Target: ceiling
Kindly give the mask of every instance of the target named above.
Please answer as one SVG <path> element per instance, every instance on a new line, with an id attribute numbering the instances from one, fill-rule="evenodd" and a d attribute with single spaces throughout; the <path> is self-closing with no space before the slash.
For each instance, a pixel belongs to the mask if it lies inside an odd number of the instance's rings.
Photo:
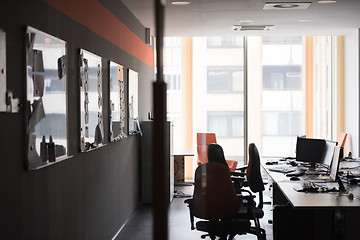
<path id="1" fill-rule="evenodd" d="M 180 6 L 176 6 L 172 5 L 170 0 L 166 0 L 165 11 L 165 36 L 224 36 L 237 34 L 238 35 L 345 35 L 352 31 L 360 28 L 360 0 L 339 0 L 335 3 L 329 4 L 319 4 L 317 0 L 311 0 L 307 1 L 301 0 L 296 1 L 262 0 L 190 0 L 190 5 Z M 151 29 L 154 34 L 154 0 L 121 0 L 140 21 L 146 27 Z M 310 6 L 305 9 L 285 9 L 263 10 L 264 6 L 266 2 L 295 2 L 299 3 L 310 2 Z M 274 25 L 270 30 L 232 31 L 232 25 Z M 239 21 L 243 21 L 252 20 L 252 23 L 240 22 Z M 312 21 L 299 22 L 299 20 L 310 20 Z"/>

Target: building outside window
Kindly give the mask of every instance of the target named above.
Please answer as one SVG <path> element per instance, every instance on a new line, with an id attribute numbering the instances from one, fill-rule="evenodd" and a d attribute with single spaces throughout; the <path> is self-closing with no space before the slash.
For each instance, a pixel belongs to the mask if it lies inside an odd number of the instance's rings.
<path id="1" fill-rule="evenodd" d="M 243 112 L 208 112 L 207 116 L 207 120 L 208 132 L 212 132 L 216 133 L 217 138 L 243 138 L 244 136 L 244 125 Z"/>
<path id="2" fill-rule="evenodd" d="M 191 50 L 192 54 L 192 87 L 193 97 L 191 101 L 193 116 L 187 120 L 193 123 L 192 132 L 194 148 L 196 150 L 196 132 L 215 132 L 219 144 L 223 147 L 225 156 L 239 161 L 240 165 L 244 163 L 246 152 L 245 135 L 248 143 L 253 142 L 257 145 L 261 155 L 265 157 L 272 157 L 295 156 L 296 136 L 305 134 L 309 137 L 322 138 L 334 140 L 333 119 L 335 109 L 331 97 L 333 93 L 332 67 L 331 62 L 336 60 L 330 46 L 333 37 L 274 36 L 248 36 L 245 44 L 244 37 L 196 37 L 192 38 Z M 181 118 L 181 101 L 174 100 L 181 97 L 177 90 L 181 87 L 181 62 L 176 63 L 180 66 L 175 67 L 175 61 L 171 60 L 171 65 L 165 63 L 165 73 L 168 84 L 168 117 L 172 119 Z M 166 58 L 181 57 L 178 45 L 174 47 L 178 52 Z M 247 102 L 245 98 L 245 71 L 247 75 Z M 181 136 L 184 130 L 181 126 L 174 125 Z M 243 69 L 246 56 L 247 69 Z M 313 59 L 314 63 L 310 65 L 309 59 Z M 248 109 L 245 114 L 245 102 Z M 245 118 L 248 122 L 245 130 Z M 245 57 L 245 46 L 248 51 Z M 313 44 L 313 49 L 307 49 Z"/>
<path id="3" fill-rule="evenodd" d="M 183 138 L 182 122 L 181 118 L 182 114 L 182 101 L 181 97 L 182 79 L 182 69 L 181 58 L 182 46 L 180 37 L 172 37 L 168 38 L 164 38 L 164 67 L 163 69 L 165 82 L 167 83 L 167 119 L 173 123 L 173 136 L 174 146 L 180 146 Z"/>
<path id="4" fill-rule="evenodd" d="M 222 146 L 225 155 L 228 159 L 237 160 L 240 166 L 244 161 L 244 80 L 244 37 L 213 37 L 197 37 L 193 38 L 193 110 L 193 127 L 194 142 L 196 145 L 196 132 L 215 132 L 218 144 Z"/>
<path id="5" fill-rule="evenodd" d="M 263 66 L 263 86 L 264 90 L 301 90 L 302 86 L 302 69 L 301 65 L 285 65 L 275 66 L 270 65 L 266 66 Z"/>
<path id="6" fill-rule="evenodd" d="M 207 89 L 208 93 L 220 93 L 243 92 L 243 88 L 244 84 L 243 79 L 244 73 L 242 67 L 226 67 L 228 66 L 219 67 L 209 66 L 207 69 Z"/>
<path id="7" fill-rule="evenodd" d="M 263 112 L 263 136 L 295 136 L 301 132 L 301 127 L 302 113 L 299 111 L 292 111 L 288 112 Z"/>
<path id="8" fill-rule="evenodd" d="M 243 37 L 235 36 L 216 36 L 212 37 L 207 37 L 207 47 L 210 48 L 242 48 L 243 46 Z"/>

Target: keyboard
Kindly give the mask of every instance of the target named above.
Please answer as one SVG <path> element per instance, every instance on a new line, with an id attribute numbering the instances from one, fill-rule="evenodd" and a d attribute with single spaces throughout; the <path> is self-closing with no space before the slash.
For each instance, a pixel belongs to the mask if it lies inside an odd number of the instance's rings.
<path id="1" fill-rule="evenodd" d="M 285 166 L 277 166 L 279 167 L 274 167 L 268 168 L 268 170 L 276 172 L 284 173 L 288 173 L 293 172 L 297 169 L 295 167 Z"/>
<path id="2" fill-rule="evenodd" d="M 295 188 L 293 189 L 299 192 L 308 192 L 319 193 L 334 192 L 338 192 L 339 190 L 334 187 L 330 187 L 322 184 L 320 185 L 312 181 L 304 180 L 301 185 L 301 188 Z"/>
<path id="3" fill-rule="evenodd" d="M 319 188 L 319 186 L 315 183 L 311 181 L 303 181 L 302 186 L 303 190 L 307 192 L 317 192 Z"/>

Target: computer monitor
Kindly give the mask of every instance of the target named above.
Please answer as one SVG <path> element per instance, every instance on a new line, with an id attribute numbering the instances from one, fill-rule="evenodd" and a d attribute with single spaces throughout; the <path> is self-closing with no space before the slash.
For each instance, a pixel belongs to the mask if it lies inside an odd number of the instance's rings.
<path id="1" fill-rule="evenodd" d="M 299 138 L 306 138 L 306 135 L 297 135 L 297 142 Z M 298 146 L 296 141 L 295 155 L 297 152 L 297 146 Z"/>
<path id="2" fill-rule="evenodd" d="M 330 168 L 333 158 L 334 150 L 337 144 L 337 142 L 335 141 L 326 140 L 322 158 L 320 163 L 324 165 L 325 167 Z"/>
<path id="3" fill-rule="evenodd" d="M 324 149 L 325 145 L 325 140 L 323 139 L 303 138 L 298 138 L 297 140 L 297 144 L 296 161 L 306 162 L 310 163 L 312 168 L 315 168 L 316 163 L 320 163 L 321 162 Z"/>
<path id="4" fill-rule="evenodd" d="M 332 162 L 330 170 L 330 178 L 334 181 L 338 180 L 337 179 L 338 170 L 339 166 L 340 154 L 340 147 L 336 146 L 335 145 L 332 160 Z"/>

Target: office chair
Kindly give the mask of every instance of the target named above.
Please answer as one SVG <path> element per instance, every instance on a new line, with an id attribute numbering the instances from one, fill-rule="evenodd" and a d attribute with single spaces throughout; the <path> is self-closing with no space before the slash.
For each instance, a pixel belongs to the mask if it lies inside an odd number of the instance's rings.
<path id="1" fill-rule="evenodd" d="M 207 147 L 208 149 L 209 144 L 213 143 L 217 143 L 215 133 L 197 133 L 197 145 L 198 161 L 198 165 L 203 164 L 208 162 Z M 227 164 L 232 172 L 234 172 L 237 166 L 237 161 L 233 160 L 226 160 Z"/>
<path id="2" fill-rule="evenodd" d="M 343 159 L 344 157 L 344 153 L 345 145 L 347 137 L 348 134 L 344 132 L 339 132 L 337 136 L 336 142 L 337 140 L 337 146 L 341 147 L 340 148 L 340 159 Z"/>
<path id="3" fill-rule="evenodd" d="M 246 234 L 250 229 L 250 222 L 248 218 L 238 218 L 238 212 L 241 204 L 233 186 L 230 176 L 230 171 L 224 164 L 213 162 L 203 164 L 199 165 L 195 172 L 195 184 L 193 198 L 185 200 L 188 205 L 190 212 L 191 229 L 194 230 L 194 217 L 202 219 L 202 220 L 196 222 L 196 230 L 208 233 L 200 237 L 204 238 L 208 236 L 212 239 L 218 237 L 222 240 L 232 239 L 237 235 Z"/>
<path id="4" fill-rule="evenodd" d="M 231 171 L 230 166 L 229 168 L 228 163 L 225 159 L 224 154 L 222 147 L 218 144 L 214 143 L 208 145 L 207 154 L 208 158 L 208 162 L 215 162 L 220 163 L 228 167 L 231 172 L 231 178 L 233 182 L 235 189 L 237 193 L 240 193 L 243 186 L 247 186 L 247 183 L 245 177 L 245 171 L 247 167 L 247 166 L 241 168 L 235 169 L 237 170 L 242 170 L 239 172 Z"/>
<path id="5" fill-rule="evenodd" d="M 343 132 L 340 132 L 337 136 L 336 142 L 337 141 L 339 147 L 344 148 L 345 146 L 346 141 L 347 137 L 347 133 Z"/>
<path id="6" fill-rule="evenodd" d="M 242 197 L 248 201 L 248 204 L 255 204 L 254 200 L 253 200 L 255 196 L 251 193 L 258 193 L 259 200 L 258 205 L 253 207 L 249 216 L 249 211 L 242 211 L 239 215 L 243 217 L 247 216 L 253 220 L 256 226 L 251 228 L 251 233 L 258 235 L 258 239 L 266 239 L 266 234 L 264 229 L 260 228 L 260 224 L 259 220 L 264 216 L 263 207 L 263 191 L 265 190 L 263 181 L 262 179 L 260 162 L 260 158 L 258 150 L 254 143 L 250 143 L 248 148 L 249 156 L 248 167 L 247 165 L 246 176 L 247 184 L 252 192 L 246 191 L 248 190 L 243 189 L 243 192 L 248 192 L 249 195 Z"/>
<path id="7" fill-rule="evenodd" d="M 239 212 L 239 217 L 244 218 L 248 218 L 254 221 L 255 226 L 250 229 L 250 233 L 257 235 L 261 239 L 265 234 L 265 230 L 261 229 L 259 221 L 264 215 L 263 208 L 263 191 L 265 190 L 261 174 L 260 157 L 256 145 L 252 142 L 249 146 L 249 161 L 246 167 L 246 173 L 240 172 L 231 172 L 231 179 L 237 194 L 241 194 L 243 203 L 243 205 L 248 207 L 241 208 Z M 217 144 L 209 144 L 208 149 L 208 162 L 217 162 L 227 166 L 227 162 L 225 160 L 223 150 L 221 146 Z M 258 193 L 259 201 L 258 205 L 256 207 L 253 193 Z M 250 187 L 251 192 L 243 188 L 246 187 Z M 246 175 L 246 179 L 242 176 Z M 249 206 L 250 203 L 254 206 Z"/>
<path id="8" fill-rule="evenodd" d="M 245 219 L 254 221 L 254 226 L 252 226 L 245 232 L 256 235 L 258 239 L 266 239 L 266 234 L 265 230 L 260 227 L 259 219 L 264 216 L 263 207 L 263 196 L 264 186 L 260 170 L 260 159 L 258 151 L 255 144 L 249 144 L 249 161 L 246 172 L 247 184 L 250 188 L 250 191 L 242 187 L 238 189 L 236 184 L 232 185 L 236 188 L 236 192 L 238 196 L 240 203 L 240 207 L 236 216 L 235 219 Z M 210 144 L 208 149 L 209 161 L 208 165 L 215 163 L 224 166 L 228 171 L 228 167 L 224 163 L 224 158 L 222 149 L 220 145 L 216 144 Z M 197 208 L 193 203 L 193 199 L 185 200 L 189 207 L 190 213 L 191 229 L 195 229 L 194 226 L 194 216 L 196 216 L 193 209 Z M 259 193 L 259 202 L 257 206 L 254 200 L 256 196 L 252 193 Z M 195 187 L 199 180 L 196 176 L 197 172 L 195 174 Z M 194 199 L 195 197 L 195 193 L 196 189 L 194 189 Z M 212 187 L 210 184 L 206 186 Z M 216 161 L 216 158 L 221 159 Z M 232 180 L 231 175 L 230 176 L 230 180 Z M 198 171 L 199 167 L 196 171 Z"/>

